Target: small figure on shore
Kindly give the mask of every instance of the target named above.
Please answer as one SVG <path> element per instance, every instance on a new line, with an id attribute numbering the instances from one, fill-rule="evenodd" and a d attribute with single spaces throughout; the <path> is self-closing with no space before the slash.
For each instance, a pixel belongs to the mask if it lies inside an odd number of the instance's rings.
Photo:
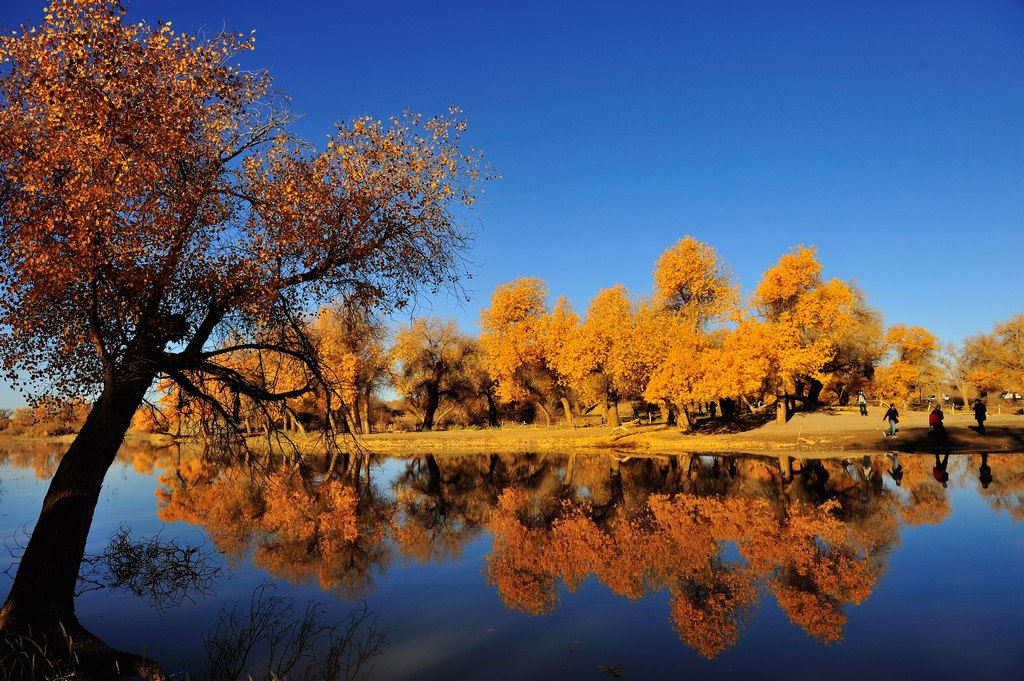
<path id="1" fill-rule="evenodd" d="M 979 470 L 979 480 L 983 488 L 986 490 L 993 479 L 991 469 L 988 464 L 988 453 L 981 453 L 981 464 Z"/>
<path id="2" fill-rule="evenodd" d="M 904 475 L 904 471 L 902 466 L 898 461 L 898 453 L 894 451 L 885 455 L 892 460 L 892 469 L 888 472 L 897 486 L 900 486 Z"/>
<path id="3" fill-rule="evenodd" d="M 896 437 L 897 428 L 896 427 L 899 421 L 898 417 L 899 415 L 894 403 L 890 403 L 889 407 L 883 416 L 883 420 L 889 422 L 889 428 L 883 432 L 883 436 L 888 437 Z"/>
<path id="4" fill-rule="evenodd" d="M 929 424 L 931 428 L 931 436 L 939 442 L 947 442 L 947 435 L 943 424 L 944 416 L 940 404 L 937 403 L 929 415 Z"/>
<path id="5" fill-rule="evenodd" d="M 987 411 L 985 403 L 979 397 L 975 402 L 973 408 L 977 425 L 976 430 L 981 436 L 986 434 L 984 423 L 986 419 L 986 411 Z"/>
<path id="6" fill-rule="evenodd" d="M 866 396 L 863 390 L 857 390 L 857 403 L 859 407 L 860 411 L 860 415 L 864 416 L 868 416 L 867 405 L 867 401 Z"/>
<path id="7" fill-rule="evenodd" d="M 940 456 L 936 453 L 935 455 L 935 465 L 933 468 L 933 476 L 935 480 L 941 483 L 945 489 L 948 485 L 949 476 L 947 469 L 949 454 L 945 453 L 940 462 Z"/>

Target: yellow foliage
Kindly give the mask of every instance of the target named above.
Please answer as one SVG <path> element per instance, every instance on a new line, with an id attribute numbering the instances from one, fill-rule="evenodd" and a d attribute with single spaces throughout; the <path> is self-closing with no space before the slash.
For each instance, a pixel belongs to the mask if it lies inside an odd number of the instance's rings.
<path id="1" fill-rule="evenodd" d="M 567 350 L 573 343 L 579 320 L 565 299 L 560 299 L 552 311 L 547 304 L 548 291 L 546 285 L 537 278 L 523 278 L 498 287 L 492 295 L 489 307 L 481 310 L 480 317 L 481 334 L 480 339 L 484 367 L 496 384 L 495 393 L 504 402 L 532 400 L 543 406 L 543 401 L 557 395 L 562 395 L 572 380 L 558 370 L 567 357 Z"/>
<path id="2" fill-rule="evenodd" d="M 724 316 L 738 301 L 738 289 L 732 282 L 729 274 L 719 262 L 715 249 L 687 235 L 664 252 L 657 261 L 654 272 L 654 299 L 657 304 L 663 305 L 685 318 L 696 328 L 701 328 L 709 321 Z"/>

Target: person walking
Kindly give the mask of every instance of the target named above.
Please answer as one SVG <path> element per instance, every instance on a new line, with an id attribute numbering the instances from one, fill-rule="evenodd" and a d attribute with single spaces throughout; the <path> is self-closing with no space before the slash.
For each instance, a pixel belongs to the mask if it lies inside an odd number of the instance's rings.
<path id="1" fill-rule="evenodd" d="M 898 417 L 899 415 L 894 403 L 890 403 L 889 407 L 883 416 L 883 420 L 888 422 L 889 426 L 887 430 L 883 431 L 883 436 L 888 437 L 896 437 L 897 428 L 896 427 L 899 421 Z"/>
<path id="2" fill-rule="evenodd" d="M 973 408 L 977 425 L 977 431 L 981 436 L 986 434 L 984 423 L 986 419 L 986 406 L 979 397 L 975 402 Z"/>
<path id="3" fill-rule="evenodd" d="M 867 406 L 867 401 L 866 396 L 863 390 L 857 390 L 857 403 L 859 407 L 860 411 L 860 415 L 864 416 L 868 415 Z"/>

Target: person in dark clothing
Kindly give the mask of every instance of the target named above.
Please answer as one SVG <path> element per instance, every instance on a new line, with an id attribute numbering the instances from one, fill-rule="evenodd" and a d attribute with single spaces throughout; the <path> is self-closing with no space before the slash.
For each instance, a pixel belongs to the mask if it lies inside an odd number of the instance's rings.
<path id="1" fill-rule="evenodd" d="M 886 437 L 896 437 L 898 418 L 899 415 L 894 403 L 891 403 L 888 409 L 883 416 L 883 420 L 889 422 L 889 428 L 882 433 Z"/>
<path id="2" fill-rule="evenodd" d="M 986 406 L 979 397 L 975 402 L 973 408 L 977 425 L 976 431 L 981 435 L 985 435 L 986 433 L 984 423 L 986 419 Z"/>
<path id="3" fill-rule="evenodd" d="M 857 402 L 860 411 L 860 415 L 864 416 L 868 415 L 867 406 L 867 399 L 865 393 L 861 390 L 857 390 Z"/>
<path id="4" fill-rule="evenodd" d="M 931 428 L 931 436 L 936 440 L 940 442 L 947 442 L 947 435 L 943 424 L 944 416 L 940 404 L 936 405 L 929 415 L 929 424 Z"/>

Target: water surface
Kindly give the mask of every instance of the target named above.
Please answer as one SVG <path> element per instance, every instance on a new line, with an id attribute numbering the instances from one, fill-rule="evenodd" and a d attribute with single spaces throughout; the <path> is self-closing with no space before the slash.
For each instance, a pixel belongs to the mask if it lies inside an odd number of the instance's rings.
<path id="1" fill-rule="evenodd" d="M 89 552 L 100 553 L 117 528 L 208 546 L 225 572 L 213 583 L 213 595 L 157 613 L 146 599 L 106 590 L 82 595 L 78 607 L 81 621 L 113 645 L 153 656 L 171 673 L 201 668 L 204 636 L 227 603 L 247 604 L 257 586 L 270 582 L 301 607 L 312 599 L 338 619 L 365 601 L 389 643 L 375 660 L 372 678 L 389 679 L 601 679 L 618 672 L 632 678 L 866 678 L 1024 679 L 1024 652 L 1017 641 L 1024 598 L 1024 458 L 1011 455 L 903 455 L 847 458 L 724 456 L 623 457 L 616 455 L 484 455 L 380 460 L 346 482 L 329 482 L 310 472 L 304 479 L 282 472 L 254 487 L 245 473 L 201 464 L 174 450 L 124 450 L 109 473 L 90 537 Z M 34 518 L 60 449 L 0 446 L 0 528 L 9 546 Z"/>

